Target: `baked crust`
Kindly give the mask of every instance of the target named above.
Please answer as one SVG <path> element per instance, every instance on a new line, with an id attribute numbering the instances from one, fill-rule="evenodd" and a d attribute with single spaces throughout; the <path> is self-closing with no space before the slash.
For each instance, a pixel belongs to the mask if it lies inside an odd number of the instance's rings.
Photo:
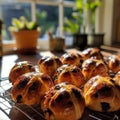
<path id="1" fill-rule="evenodd" d="M 85 102 L 83 96 L 82 97 L 80 89 L 74 86 L 74 85 L 63 83 L 59 84 L 58 84 L 53 87 L 47 92 L 46 93 L 42 101 L 41 107 L 45 115 L 46 120 L 76 120 L 80 119 L 82 117 L 85 107 Z"/>
<path id="2" fill-rule="evenodd" d="M 26 73 L 31 72 L 35 72 L 36 70 L 35 66 L 29 61 L 22 61 L 15 63 L 15 64 L 11 69 L 9 75 L 9 79 L 12 84 L 14 84 L 14 83 L 19 76 Z"/>
<path id="3" fill-rule="evenodd" d="M 113 56 L 108 57 L 107 62 L 108 67 L 110 71 L 116 74 L 119 70 L 120 72 L 120 56 L 116 55 L 111 55 Z"/>
<path id="4" fill-rule="evenodd" d="M 103 56 L 100 50 L 101 49 L 99 49 L 95 47 L 96 48 L 88 48 L 82 51 L 81 53 L 84 59 L 85 60 L 89 58 L 99 59 L 103 59 Z"/>
<path id="5" fill-rule="evenodd" d="M 113 78 L 108 77 L 98 76 L 100 75 L 93 77 L 88 81 L 87 82 L 84 86 L 84 90 L 83 94 L 85 99 L 86 107 L 87 107 L 93 110 L 101 112 L 109 112 L 116 111 L 120 109 L 120 101 L 119 103 L 120 99 L 119 92 L 120 92 L 116 86 L 115 85 L 112 79 Z"/>
<path id="6" fill-rule="evenodd" d="M 47 75 L 43 73 L 33 72 L 29 72 L 31 73 L 27 73 L 22 75 L 18 78 L 17 82 L 15 82 L 13 86 L 11 91 L 13 100 L 17 103 L 22 103 L 28 105 L 30 105 L 39 104 L 41 100 L 44 95 L 45 92 L 49 90 L 48 89 L 52 87 L 53 85 L 53 83 L 50 77 Z"/>
<path id="7" fill-rule="evenodd" d="M 56 84 L 64 82 L 67 82 L 76 86 L 79 87 L 83 86 L 85 82 L 85 80 L 80 68 L 76 66 L 72 65 L 68 65 L 67 64 L 63 65 L 56 70 L 56 73 L 54 77 L 54 83 Z"/>
<path id="8" fill-rule="evenodd" d="M 92 77 L 96 76 L 97 75 L 105 76 L 109 76 L 109 71 L 107 66 L 103 60 L 93 59 L 95 58 L 90 58 L 86 60 L 85 60 L 82 65 L 82 72 L 84 76 L 86 81 L 87 81 Z"/>
<path id="9" fill-rule="evenodd" d="M 62 65 L 62 63 L 58 57 L 57 56 L 53 56 L 49 57 L 50 56 L 44 56 L 46 57 L 42 57 L 42 58 L 38 60 L 38 65 L 39 71 L 44 73 L 47 74 L 52 77 L 56 71 L 56 69 Z"/>
<path id="10" fill-rule="evenodd" d="M 70 53 L 66 53 L 61 56 L 60 59 L 61 60 L 63 64 L 75 65 L 79 67 L 81 67 L 83 60 L 83 56 L 81 54 L 77 53 L 76 53 L 68 52 Z"/>

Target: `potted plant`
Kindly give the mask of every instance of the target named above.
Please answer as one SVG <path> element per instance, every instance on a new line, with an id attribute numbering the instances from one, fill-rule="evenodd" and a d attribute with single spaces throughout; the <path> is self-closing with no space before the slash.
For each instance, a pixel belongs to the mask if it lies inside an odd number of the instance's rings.
<path id="1" fill-rule="evenodd" d="M 85 27 L 82 25 L 84 25 L 83 21 L 84 23 L 83 9 L 82 7 L 78 8 L 78 4 L 76 0 L 76 6 L 77 7 L 73 8 L 72 17 L 71 19 L 65 18 L 65 23 L 64 30 L 68 33 L 72 34 L 73 38 L 73 46 L 75 47 L 79 47 L 80 49 L 84 49 L 87 45 L 87 34 L 85 32 Z"/>
<path id="2" fill-rule="evenodd" d="M 63 37 L 53 36 L 51 32 L 49 30 L 48 34 L 49 40 L 49 50 L 53 52 L 63 52 L 65 48 L 65 41 Z"/>
<path id="3" fill-rule="evenodd" d="M 90 40 L 89 38 L 88 41 L 89 39 L 88 43 L 90 46 L 99 47 L 103 44 L 104 37 L 104 33 L 96 33 L 95 30 L 95 14 L 96 10 L 100 5 L 101 7 L 102 1 L 100 0 L 87 0 L 83 2 L 85 2 L 84 6 L 85 8 L 84 7 L 85 11 L 84 9 L 85 13 L 84 11 L 85 21 L 86 27 L 86 31 L 89 35 Z M 76 0 L 78 1 L 80 0 Z"/>
<path id="4" fill-rule="evenodd" d="M 16 41 L 16 45 L 17 51 L 21 52 L 22 53 L 32 53 L 36 52 L 37 46 L 37 40 L 40 34 L 40 28 L 37 24 L 37 23 L 32 21 L 28 21 L 24 16 L 21 16 L 19 19 L 15 18 L 12 19 L 12 24 L 9 28 L 9 32 L 10 31 L 12 36 L 14 37 Z"/>
<path id="5" fill-rule="evenodd" d="M 81 0 L 83 1 L 84 16 L 84 20 L 85 22 L 84 23 L 86 28 L 85 29 L 87 30 L 84 30 L 88 33 L 94 33 L 95 31 L 95 14 L 96 10 L 100 5 L 101 7 L 101 0 L 83 0 L 85 1 Z M 79 0 L 77 0 L 78 3 L 77 3 L 79 9 L 80 5 L 78 5 L 79 3 Z"/>
<path id="6" fill-rule="evenodd" d="M 88 35 L 94 32 L 95 26 L 95 12 L 97 8 L 101 5 L 101 1 L 99 0 L 76 0 L 76 6 L 73 10 L 72 16 L 72 20 L 66 19 L 65 20 L 65 28 L 64 26 L 65 31 L 72 33 L 73 37 L 74 37 L 73 42 L 74 45 L 79 47 L 83 49 L 87 46 L 87 39 Z"/>

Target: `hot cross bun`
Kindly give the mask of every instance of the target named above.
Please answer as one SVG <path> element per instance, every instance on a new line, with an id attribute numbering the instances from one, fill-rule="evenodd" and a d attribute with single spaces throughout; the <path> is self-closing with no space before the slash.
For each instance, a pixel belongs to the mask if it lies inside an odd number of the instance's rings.
<path id="1" fill-rule="evenodd" d="M 22 61 L 15 63 L 15 64 L 11 69 L 9 74 L 9 78 L 10 82 L 12 82 L 13 85 L 14 83 L 19 76 L 26 73 L 31 72 L 37 71 L 36 70 L 36 69 L 34 65 L 29 61 Z"/>
<path id="2" fill-rule="evenodd" d="M 84 112 L 85 106 L 85 102 L 83 96 L 82 97 L 80 89 L 74 86 L 74 85 L 63 83 L 59 84 L 58 84 L 53 87 L 47 92 L 46 93 L 41 103 L 41 107 L 45 115 L 46 120 L 77 120 L 81 118 Z"/>
<path id="3" fill-rule="evenodd" d="M 13 100 L 17 103 L 22 103 L 28 105 L 30 105 L 39 104 L 41 100 L 44 95 L 45 92 L 49 90 L 49 87 L 50 89 L 53 85 L 53 83 L 50 77 L 50 76 L 47 75 L 43 73 L 33 72 L 29 72 L 31 73 L 26 73 L 22 75 L 19 77 L 18 78 L 18 79 L 14 84 L 12 87 L 12 90 L 11 91 Z"/>
<path id="4" fill-rule="evenodd" d="M 87 82 L 84 86 L 84 90 L 83 94 L 85 99 L 86 106 L 91 109 L 96 111 L 103 112 L 109 112 L 116 111 L 120 109 L 120 95 L 119 97 L 120 92 L 118 88 L 115 85 L 112 79 L 113 78 L 108 77 L 98 76 L 100 75 L 93 77 L 88 81 Z"/>

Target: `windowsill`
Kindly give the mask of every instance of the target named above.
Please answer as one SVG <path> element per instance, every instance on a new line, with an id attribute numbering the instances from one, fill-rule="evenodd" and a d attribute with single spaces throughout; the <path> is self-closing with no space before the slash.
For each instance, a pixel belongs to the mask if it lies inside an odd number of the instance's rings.
<path id="1" fill-rule="evenodd" d="M 14 53 L 16 52 L 16 48 L 15 41 L 14 40 L 10 41 L 5 41 L 4 39 L 3 46 L 3 55 Z M 48 40 L 44 40 L 40 39 L 39 38 L 37 48 L 39 50 L 43 50 L 41 51 L 45 50 L 49 50 L 49 44 Z"/>
<path id="2" fill-rule="evenodd" d="M 14 53 L 16 52 L 16 49 L 15 40 L 7 41 L 9 40 L 4 40 L 3 43 L 3 55 Z M 49 40 L 44 38 L 45 39 L 41 39 L 41 37 L 38 41 L 37 49 L 41 51 L 44 51 L 49 50 Z M 73 43 L 73 38 L 69 36 L 66 36 L 65 39 L 65 44 L 66 48 L 71 48 Z"/>

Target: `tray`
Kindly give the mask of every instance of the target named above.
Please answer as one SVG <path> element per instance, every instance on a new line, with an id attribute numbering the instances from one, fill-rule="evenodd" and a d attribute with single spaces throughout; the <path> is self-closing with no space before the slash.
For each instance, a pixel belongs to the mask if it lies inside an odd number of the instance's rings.
<path id="1" fill-rule="evenodd" d="M 19 104 L 15 104 L 13 100 L 11 99 L 11 95 L 10 93 L 12 85 L 11 84 L 8 79 L 9 78 L 1 78 L 0 83 L 0 110 L 4 112 L 11 120 L 45 120 L 44 117 L 44 116 L 41 109 L 40 110 L 40 106 L 30 106 Z M 120 120 L 120 111 L 118 111 L 110 113 L 102 113 L 93 111 L 86 108 L 82 118 L 79 120 Z"/>

